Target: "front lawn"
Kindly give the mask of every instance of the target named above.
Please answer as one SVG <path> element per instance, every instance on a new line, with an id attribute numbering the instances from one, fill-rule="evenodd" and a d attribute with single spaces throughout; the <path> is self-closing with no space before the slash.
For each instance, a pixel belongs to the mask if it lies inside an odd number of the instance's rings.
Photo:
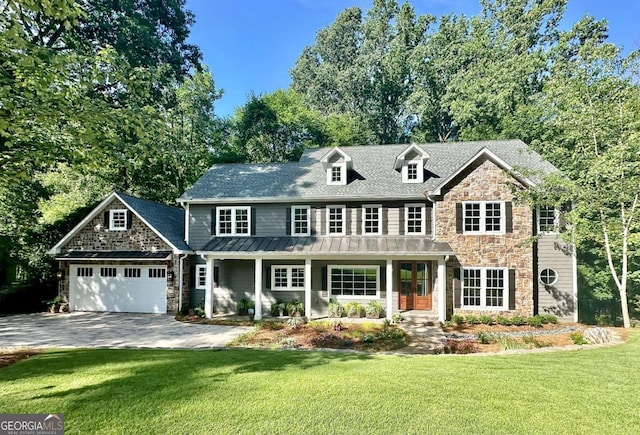
<path id="1" fill-rule="evenodd" d="M 140 350 L 60 350 L 43 353 L 0 370 L 0 413 L 64 413 L 67 433 L 450 433 L 572 433 L 632 433 L 640 426 L 640 370 L 640 331 L 632 331 L 626 344 L 598 349 L 519 355 L 475 356 L 401 356 L 309 351 L 208 350 L 200 351 Z"/>

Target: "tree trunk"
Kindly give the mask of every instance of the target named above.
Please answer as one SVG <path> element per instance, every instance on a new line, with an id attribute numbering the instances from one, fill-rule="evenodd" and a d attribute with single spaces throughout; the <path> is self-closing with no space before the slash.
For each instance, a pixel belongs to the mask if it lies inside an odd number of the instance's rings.
<path id="1" fill-rule="evenodd" d="M 622 314 L 623 320 L 623 324 L 624 328 L 630 328 L 630 319 L 628 305 L 628 301 L 626 289 L 626 284 L 623 289 L 619 289 L 620 294 Z"/>

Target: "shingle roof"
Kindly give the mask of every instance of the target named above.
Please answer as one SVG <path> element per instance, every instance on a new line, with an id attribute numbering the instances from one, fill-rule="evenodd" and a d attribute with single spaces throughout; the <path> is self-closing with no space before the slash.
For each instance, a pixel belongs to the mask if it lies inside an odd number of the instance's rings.
<path id="1" fill-rule="evenodd" d="M 176 248 L 182 251 L 191 251 L 191 248 L 184 242 L 184 218 L 185 214 L 183 209 L 176 207 L 158 203 L 117 192 L 118 197 L 137 213 Z"/>
<path id="2" fill-rule="evenodd" d="M 306 257 L 310 255 L 325 256 L 353 254 L 372 256 L 378 255 L 382 256 L 433 255 L 442 255 L 453 254 L 451 247 L 446 243 L 433 241 L 427 238 L 419 238 L 412 236 L 357 236 L 329 237 L 217 237 L 208 242 L 199 252 L 210 252 L 251 256 L 256 253 L 263 255 L 273 254 L 294 256 L 298 255 Z"/>
<path id="3" fill-rule="evenodd" d="M 260 164 L 216 164 L 177 200 L 182 201 L 231 200 L 262 199 L 269 200 L 306 199 L 329 200 L 333 198 L 423 198 L 425 192 L 434 189 L 478 153 L 485 148 L 513 167 L 521 167 L 546 174 L 557 170 L 520 140 L 500 141 L 452 142 L 421 144 L 416 146 L 427 152 L 430 157 L 425 167 L 427 174 L 424 183 L 402 184 L 402 174 L 394 169 L 395 158 L 411 145 L 385 145 L 340 147 L 353 159 L 353 169 L 350 182 L 346 185 L 327 185 L 325 169 L 319 160 L 328 152 L 326 148 L 306 149 L 299 162 Z"/>

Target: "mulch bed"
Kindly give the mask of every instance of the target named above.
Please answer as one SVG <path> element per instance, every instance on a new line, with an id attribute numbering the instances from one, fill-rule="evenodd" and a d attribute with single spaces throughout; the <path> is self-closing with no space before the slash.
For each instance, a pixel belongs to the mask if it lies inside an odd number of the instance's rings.
<path id="1" fill-rule="evenodd" d="M 32 356 L 40 353 L 40 351 L 35 349 L 22 348 L 18 349 L 0 349 L 0 368 L 6 367 L 17 362 L 28 358 Z"/>

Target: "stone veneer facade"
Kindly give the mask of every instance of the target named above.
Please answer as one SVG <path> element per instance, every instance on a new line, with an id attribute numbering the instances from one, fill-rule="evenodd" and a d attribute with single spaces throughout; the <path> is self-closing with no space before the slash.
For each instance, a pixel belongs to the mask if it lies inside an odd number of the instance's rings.
<path id="1" fill-rule="evenodd" d="M 173 251 L 172 247 L 165 242 L 150 228 L 136 216 L 132 216 L 131 228 L 125 231 L 109 231 L 108 224 L 104 222 L 104 212 L 109 210 L 122 209 L 128 209 L 116 197 L 105 209 L 89 222 L 61 248 L 61 252 L 84 251 Z M 180 256 L 172 253 L 171 260 L 162 261 L 144 261 L 144 265 L 167 265 L 167 275 L 172 272 L 173 280 L 167 279 L 167 312 L 172 313 L 178 310 L 179 300 L 179 266 Z M 60 261 L 59 267 L 65 277 L 59 284 L 59 294 L 69 300 L 69 264 L 84 264 L 88 262 L 72 261 Z M 188 304 L 188 258 L 183 266 L 183 304 Z M 104 264 L 117 265 L 131 264 L 131 262 L 123 261 L 92 261 L 91 264 L 99 266 Z"/>
<path id="2" fill-rule="evenodd" d="M 476 162 L 459 175 L 450 189 L 444 192 L 442 200 L 437 202 L 435 211 L 436 233 L 436 240 L 448 242 L 456 255 L 447 264 L 447 311 L 464 315 L 473 314 L 501 314 L 505 311 L 483 311 L 454 308 L 454 292 L 453 287 L 454 267 L 501 267 L 515 270 L 515 309 L 509 313 L 530 317 L 534 313 L 533 276 L 533 247 L 530 239 L 533 233 L 533 214 L 529 205 L 513 203 L 512 189 L 523 188 L 518 181 L 490 160 L 485 158 Z M 513 232 L 500 235 L 466 235 L 456 233 L 456 204 L 464 201 L 499 201 L 512 202 Z"/>

